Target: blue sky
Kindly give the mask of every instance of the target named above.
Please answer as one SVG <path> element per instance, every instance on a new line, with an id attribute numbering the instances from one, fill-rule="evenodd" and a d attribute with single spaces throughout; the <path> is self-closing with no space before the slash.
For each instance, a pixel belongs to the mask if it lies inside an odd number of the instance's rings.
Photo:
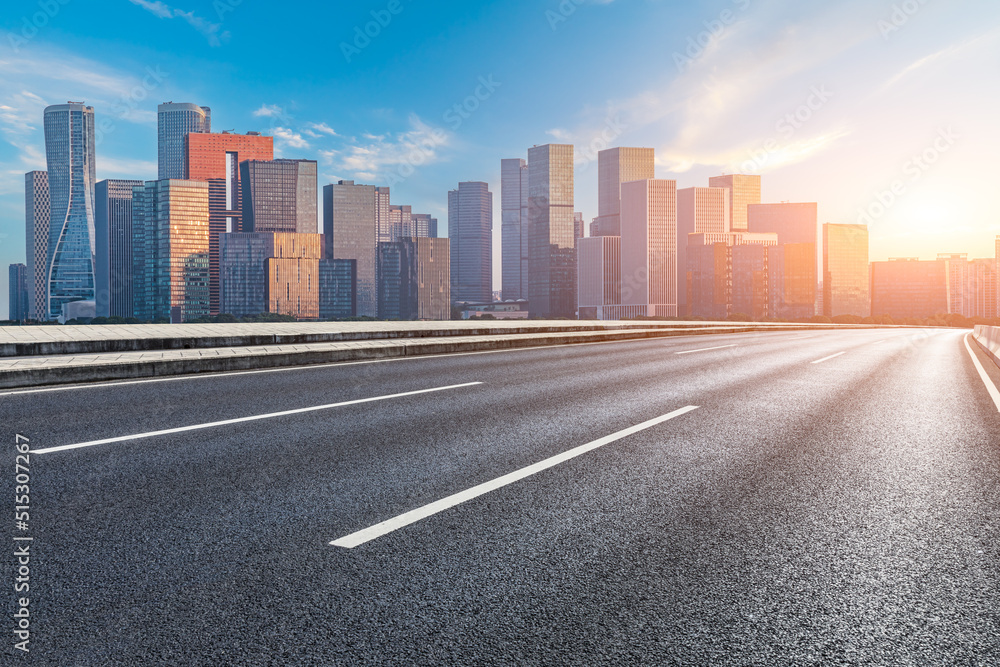
<path id="1" fill-rule="evenodd" d="M 679 187 L 707 184 L 708 176 L 742 171 L 762 174 L 764 201 L 818 201 L 822 222 L 857 222 L 862 209 L 870 214 L 873 259 L 952 252 L 991 257 L 1000 225 L 994 196 L 1000 141 L 995 122 L 1000 101 L 1000 4 L 992 0 L 719 0 L 692 2 L 648 0 L 591 0 L 436 3 L 413 1 L 267 3 L 256 0 L 7 0 L 0 16 L 0 264 L 24 261 L 23 172 L 45 167 L 41 118 L 46 104 L 86 100 L 107 127 L 98 144 L 97 178 L 155 178 L 156 166 L 155 105 L 168 100 L 212 106 L 214 129 L 257 130 L 274 134 L 279 156 L 319 159 L 321 184 L 344 178 L 392 187 L 392 201 L 446 219 L 447 191 L 463 180 L 488 180 L 494 193 L 496 235 L 499 239 L 499 159 L 525 156 L 530 145 L 564 141 L 577 146 L 576 201 L 588 220 L 596 215 L 596 151 L 611 144 L 655 147 L 658 177 L 677 179 Z M 6 269 L 0 276 L 0 314 L 6 313 Z M 375 37 L 354 41 L 365 28 Z"/>

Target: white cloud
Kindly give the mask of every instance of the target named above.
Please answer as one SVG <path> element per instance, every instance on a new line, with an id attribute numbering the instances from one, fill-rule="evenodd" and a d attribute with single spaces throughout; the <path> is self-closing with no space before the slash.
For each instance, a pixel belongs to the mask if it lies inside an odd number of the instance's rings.
<path id="1" fill-rule="evenodd" d="M 778 147 L 770 149 L 767 169 L 803 160 L 829 148 L 852 131 L 836 118 L 815 111 L 811 120 L 789 134 L 777 134 L 776 125 L 809 97 L 811 86 L 824 84 L 827 73 L 816 74 L 842 53 L 874 35 L 859 31 L 855 15 L 840 11 L 838 20 L 828 17 L 790 23 L 744 18 L 729 26 L 694 59 L 686 62 L 657 85 L 629 98 L 609 100 L 606 104 L 583 108 L 577 127 L 551 129 L 548 134 L 561 141 L 573 140 L 582 154 L 593 146 L 620 145 L 619 135 L 642 136 L 642 144 L 656 147 L 658 164 L 671 172 L 685 172 L 697 166 L 731 169 L 746 162 L 749 152 L 775 139 Z M 796 86 L 801 86 L 801 99 L 795 96 Z M 754 58 L 745 58 L 746 52 L 754 52 Z"/>
<path id="2" fill-rule="evenodd" d="M 46 106 L 73 100 L 83 101 L 94 107 L 98 123 L 103 123 L 104 135 L 114 131 L 114 126 L 122 122 L 147 125 L 156 123 L 155 100 L 156 92 L 170 77 L 155 66 L 136 73 L 124 73 L 92 60 L 57 50 L 36 42 L 30 50 L 24 49 L 17 53 L 0 44 L 0 137 L 18 149 L 21 160 L 27 168 L 44 168 L 44 159 L 34 159 L 32 151 L 44 146 L 43 129 L 43 111 Z M 110 131 L 107 125 L 108 120 L 112 123 Z"/>
<path id="3" fill-rule="evenodd" d="M 388 134 L 383 135 L 363 134 L 368 143 L 362 144 L 355 143 L 338 152 L 331 151 L 323 157 L 330 160 L 339 171 L 366 180 L 384 180 L 388 171 L 407 171 L 441 160 L 440 150 L 452 142 L 451 134 L 441 129 L 428 125 L 415 114 L 409 116 L 409 130 L 394 135 Z"/>
<path id="4" fill-rule="evenodd" d="M 276 105 L 261 104 L 263 105 L 251 113 L 255 117 L 274 117 L 283 116 L 284 112 L 282 108 Z"/>
<path id="5" fill-rule="evenodd" d="M 19 135 L 27 134 L 34 131 L 40 127 L 44 108 L 49 105 L 39 96 L 26 90 L 11 94 L 0 101 L 0 132 L 6 135 L 12 134 Z"/>
<path id="6" fill-rule="evenodd" d="M 273 128 L 274 137 L 284 143 L 287 147 L 299 149 L 306 149 L 310 148 L 310 144 L 299 133 L 295 132 L 288 128 L 280 127 Z"/>
<path id="7" fill-rule="evenodd" d="M 161 19 L 181 18 L 206 38 L 211 46 L 216 47 L 221 46 L 223 41 L 228 41 L 230 33 L 221 29 L 221 24 L 213 23 L 191 12 L 173 8 L 159 0 L 128 0 L 133 4 L 146 10 Z"/>
<path id="8" fill-rule="evenodd" d="M 310 136 L 318 139 L 323 134 L 335 137 L 337 134 L 330 126 L 325 123 L 308 123 L 304 132 Z"/>
<path id="9" fill-rule="evenodd" d="M 173 18 L 173 12 L 169 6 L 158 0 L 154 1 L 144 0 L 129 0 L 133 4 L 139 6 L 149 11 L 160 18 Z"/>

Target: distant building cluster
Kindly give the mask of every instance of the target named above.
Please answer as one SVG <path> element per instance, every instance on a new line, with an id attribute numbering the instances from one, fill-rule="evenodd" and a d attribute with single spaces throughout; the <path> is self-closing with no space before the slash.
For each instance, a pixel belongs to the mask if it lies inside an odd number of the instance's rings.
<path id="1" fill-rule="evenodd" d="M 43 111 L 47 170 L 25 174 L 26 262 L 10 265 L 10 319 L 24 321 L 114 318 L 183 322 L 221 315 L 244 317 L 272 314 L 303 320 L 370 318 L 439 320 L 453 317 L 622 319 L 636 317 L 777 320 L 846 316 L 910 320 L 950 314 L 988 319 L 1000 317 L 1000 236 L 995 258 L 970 259 L 964 254 L 944 254 L 931 261 L 905 258 L 870 263 L 868 228 L 860 224 L 819 224 L 817 203 L 762 203 L 760 176 L 735 174 L 710 178 L 707 187 L 677 188 L 676 180 L 656 179 L 653 148 L 615 147 L 598 153 L 598 215 L 588 225 L 574 204 L 574 146 L 558 143 L 530 147 L 525 157 L 501 159 L 501 285 L 493 285 L 493 194 L 485 181 L 464 181 L 447 194 L 448 238 L 438 238 L 438 219 L 390 202 L 390 188 L 344 180 L 320 187 L 316 160 L 274 158 L 273 138 L 257 133 L 212 132 L 211 108 L 187 103 L 165 103 L 158 106 L 158 180 L 96 180 L 94 108 L 72 101 Z"/>
<path id="2" fill-rule="evenodd" d="M 211 132 L 211 108 L 190 104 L 166 103 L 158 106 L 158 180 L 95 180 L 94 108 L 73 102 L 44 109 L 47 170 L 26 173 L 26 263 L 10 266 L 10 319 L 39 321 L 110 317 L 155 321 L 185 322 L 222 314 L 240 317 L 274 314 L 305 320 L 369 317 L 447 319 L 451 315 L 449 239 L 437 239 L 437 218 L 389 203 L 389 189 L 344 181 L 324 188 L 323 231 L 319 226 L 317 161 L 273 158 L 273 138 L 256 133 Z M 393 292 L 383 296 L 382 285 Z"/>

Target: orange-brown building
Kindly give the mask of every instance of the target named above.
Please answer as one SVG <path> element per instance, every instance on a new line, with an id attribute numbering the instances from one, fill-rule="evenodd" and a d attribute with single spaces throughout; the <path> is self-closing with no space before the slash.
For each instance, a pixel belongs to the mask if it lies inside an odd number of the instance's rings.
<path id="1" fill-rule="evenodd" d="M 816 315 L 817 288 L 817 277 L 816 243 L 789 243 L 769 248 L 768 268 L 769 272 L 770 316 L 779 319 L 794 319 L 809 318 Z"/>
<path id="2" fill-rule="evenodd" d="M 197 133 L 188 134 L 185 143 L 185 177 L 190 180 L 205 181 L 209 182 L 209 253 L 210 275 L 210 306 L 212 314 L 219 314 L 219 234 L 242 231 L 242 209 L 239 163 L 248 160 L 273 160 L 273 138 L 252 131 L 246 135 L 225 132 L 217 134 Z"/>

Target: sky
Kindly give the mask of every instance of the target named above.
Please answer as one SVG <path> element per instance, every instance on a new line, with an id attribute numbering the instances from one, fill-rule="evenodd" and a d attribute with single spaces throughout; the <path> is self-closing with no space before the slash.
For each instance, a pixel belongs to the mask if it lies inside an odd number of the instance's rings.
<path id="1" fill-rule="evenodd" d="M 494 275 L 499 289 L 500 159 L 525 157 L 529 146 L 567 142 L 576 145 L 575 204 L 589 222 L 597 213 L 597 152 L 609 146 L 655 147 L 657 178 L 676 179 L 678 187 L 705 186 L 711 175 L 754 172 L 762 176 L 763 201 L 818 201 L 820 222 L 869 224 L 872 261 L 907 255 L 930 259 L 940 252 L 966 252 L 972 257 L 992 257 L 1000 223 L 994 198 L 1000 135 L 996 128 L 1000 97 L 1000 4 L 993 0 L 564 0 L 430 3 L 413 0 L 278 3 L 249 0 L 5 0 L 0 15 L 0 266 L 24 261 L 24 172 L 46 168 L 41 117 L 45 106 L 74 100 L 94 106 L 98 125 L 97 178 L 155 179 L 157 103 L 192 102 L 213 108 L 213 130 L 260 131 L 274 136 L 277 157 L 318 159 L 321 186 L 342 179 L 391 187 L 391 201 L 438 217 L 442 235 L 447 227 L 447 192 L 461 181 L 487 181 L 494 195 Z M 7 270 L 0 272 L 0 313 L 7 313 Z"/>

